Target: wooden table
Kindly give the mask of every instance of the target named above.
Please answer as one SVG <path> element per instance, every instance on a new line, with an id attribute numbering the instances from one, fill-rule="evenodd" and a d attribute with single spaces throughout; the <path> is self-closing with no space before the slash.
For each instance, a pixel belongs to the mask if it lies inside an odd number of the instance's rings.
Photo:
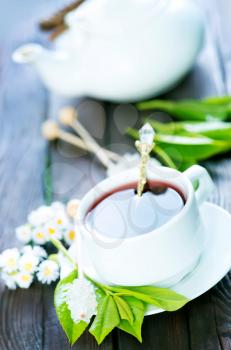
<path id="1" fill-rule="evenodd" d="M 64 2 L 55 0 L 35 2 L 11 0 L 11 17 L 6 22 L 4 10 L 9 4 L 4 0 L 0 14 L 8 26 L 0 40 L 0 160 L 0 195 L 2 199 L 0 209 L 0 250 L 18 245 L 15 237 L 14 228 L 23 223 L 29 211 L 44 203 L 44 194 L 50 194 L 45 179 L 47 173 L 51 172 L 53 185 L 51 195 L 54 200 L 65 200 L 75 197 L 82 197 L 84 193 L 105 176 L 105 171 L 95 159 L 61 142 L 50 146 L 42 138 L 40 132 L 41 123 L 48 118 L 56 118 L 59 107 L 70 102 L 63 100 L 47 91 L 43 86 L 32 67 L 18 66 L 10 61 L 11 52 L 20 44 L 29 41 L 44 41 L 44 37 L 39 34 L 36 25 L 39 18 Z M 116 330 L 105 340 L 100 349 L 111 350 L 226 350 L 231 349 L 231 276 L 229 273 L 218 285 L 177 312 L 171 313 L 164 313 L 146 318 L 143 327 L 143 341 L 142 345 L 128 335 Z M 37 285 L 28 290 L 7 291 L 1 283 L 0 290 L 0 350 L 65 350 L 70 348 L 65 336 L 58 323 L 53 305 L 53 287 Z M 199 97 L 229 93 L 231 89 L 230 59 L 231 47 L 231 39 L 229 25 L 231 17 L 231 7 L 230 0 L 197 0 L 206 12 L 207 34 L 205 47 L 194 69 L 177 88 L 166 96 L 173 98 Z M 116 106 L 112 104 L 91 100 L 71 101 L 79 106 L 81 119 L 97 139 L 104 144 L 122 152 L 132 147 L 124 133 L 127 124 L 137 124 L 139 117 L 136 110 L 132 105 Z M 225 157 L 212 160 L 206 163 L 216 183 L 216 191 L 212 201 L 231 211 L 231 194 L 230 179 L 231 165 L 230 154 Z M 91 336 L 84 334 L 74 349 L 87 350 L 94 350 L 99 348 Z M 19 17 L 27 15 L 29 19 L 19 26 Z M 23 3 L 26 13 L 22 10 Z"/>

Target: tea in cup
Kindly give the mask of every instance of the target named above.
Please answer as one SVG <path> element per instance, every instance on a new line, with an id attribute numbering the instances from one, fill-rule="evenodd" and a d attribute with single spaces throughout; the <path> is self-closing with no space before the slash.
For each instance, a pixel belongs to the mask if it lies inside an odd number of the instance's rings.
<path id="1" fill-rule="evenodd" d="M 207 198 L 213 188 L 212 180 L 206 170 L 196 164 L 183 173 L 176 170 L 164 167 L 147 168 L 147 181 L 142 196 L 138 197 L 136 192 L 138 175 L 138 169 L 130 170 L 109 178 L 101 182 L 86 194 L 82 200 L 78 213 L 78 219 L 84 254 L 88 255 L 99 276 L 104 280 L 111 284 L 131 286 L 148 285 L 152 284 L 167 287 L 176 283 L 194 268 L 200 257 L 204 247 L 204 226 L 200 213 L 200 206 Z M 195 191 L 193 184 L 196 180 L 199 185 Z"/>

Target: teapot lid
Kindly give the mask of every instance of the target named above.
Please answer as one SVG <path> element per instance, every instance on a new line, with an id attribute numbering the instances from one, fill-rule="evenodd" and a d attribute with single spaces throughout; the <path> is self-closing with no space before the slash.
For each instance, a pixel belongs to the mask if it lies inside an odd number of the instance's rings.
<path id="1" fill-rule="evenodd" d="M 88 0 L 75 10 L 69 13 L 65 17 L 65 22 L 70 28 L 77 27 L 87 32 L 92 32 L 95 34 L 100 34 L 104 35 L 114 34 L 118 35 L 130 31 L 134 32 L 137 27 L 146 22 L 148 16 L 152 21 L 155 16 L 160 15 L 167 7 L 170 0 L 109 0 Z"/>

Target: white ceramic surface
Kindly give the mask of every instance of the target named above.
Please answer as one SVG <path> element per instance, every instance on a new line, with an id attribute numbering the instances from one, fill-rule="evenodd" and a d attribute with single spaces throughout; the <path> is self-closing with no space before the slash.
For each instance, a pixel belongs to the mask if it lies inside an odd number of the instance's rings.
<path id="1" fill-rule="evenodd" d="M 124 225 L 124 233 L 123 237 L 117 238 L 112 238 L 101 234 L 95 230 L 88 231 L 85 224 L 85 219 L 86 215 L 92 206 L 106 194 L 116 189 L 120 186 L 137 182 L 138 178 L 138 169 L 130 170 L 106 179 L 98 184 L 83 197 L 78 212 L 78 224 L 81 240 L 83 255 L 89 254 L 95 268 L 102 278 L 111 284 L 126 285 L 131 285 L 135 286 L 140 285 L 156 284 L 160 286 L 168 286 L 175 283 L 193 269 L 199 258 L 204 247 L 203 234 L 203 225 L 198 208 L 201 204 L 210 194 L 213 187 L 213 183 L 207 172 L 204 168 L 195 165 L 189 169 L 184 173 L 165 167 L 149 166 L 148 171 L 148 180 L 163 181 L 177 187 L 183 194 L 186 199 L 186 202 L 182 210 L 172 219 L 162 226 L 148 233 L 131 237 L 126 237 L 127 228 Z M 192 183 L 192 181 L 199 180 L 199 187 L 195 194 Z M 165 207 L 158 209 L 165 211 Z"/>
<path id="2" fill-rule="evenodd" d="M 135 101 L 157 95 L 170 88 L 188 72 L 194 64 L 202 45 L 204 28 L 203 15 L 194 1 L 189 0 L 88 0 L 75 11 L 67 15 L 66 20 L 70 28 L 56 42 L 55 50 L 49 51 L 36 44 L 30 44 L 20 47 L 13 55 L 13 59 L 19 63 L 33 63 L 47 87 L 63 95 L 70 96 L 90 96 L 120 102 L 125 102 Z"/>
<path id="3" fill-rule="evenodd" d="M 174 290 L 192 300 L 203 294 L 214 286 L 228 273 L 231 268 L 231 253 L 230 249 L 231 243 L 231 234 L 230 230 L 231 224 L 231 215 L 226 211 L 216 205 L 207 202 L 202 205 L 201 210 L 202 219 L 205 224 L 204 237 L 205 235 L 205 248 L 198 264 L 193 271 L 172 288 Z M 97 281 L 104 282 L 96 272 L 89 258 L 85 255 L 84 268 L 86 273 Z M 64 258 L 62 258 L 62 277 L 66 276 L 71 272 L 71 268 Z M 156 314 L 164 311 L 163 310 L 150 306 L 146 313 L 146 315 Z M 75 243 L 70 249 L 70 253 L 76 260 L 77 258 L 76 253 L 77 249 Z"/>

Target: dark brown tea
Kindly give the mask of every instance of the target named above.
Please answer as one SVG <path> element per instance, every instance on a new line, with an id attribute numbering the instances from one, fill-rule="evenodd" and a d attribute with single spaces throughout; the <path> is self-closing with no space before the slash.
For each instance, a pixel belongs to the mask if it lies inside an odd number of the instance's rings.
<path id="1" fill-rule="evenodd" d="M 128 185 L 119 187 L 112 192 L 108 193 L 99 199 L 90 209 L 86 217 L 85 221 L 87 229 L 91 232 L 94 230 L 99 233 L 106 236 L 116 238 L 127 238 L 148 233 L 160 227 L 165 224 L 177 215 L 183 209 L 185 202 L 185 198 L 179 189 L 167 183 L 150 181 L 147 184 L 141 197 L 138 197 L 135 190 L 137 183 L 132 183 Z"/>

